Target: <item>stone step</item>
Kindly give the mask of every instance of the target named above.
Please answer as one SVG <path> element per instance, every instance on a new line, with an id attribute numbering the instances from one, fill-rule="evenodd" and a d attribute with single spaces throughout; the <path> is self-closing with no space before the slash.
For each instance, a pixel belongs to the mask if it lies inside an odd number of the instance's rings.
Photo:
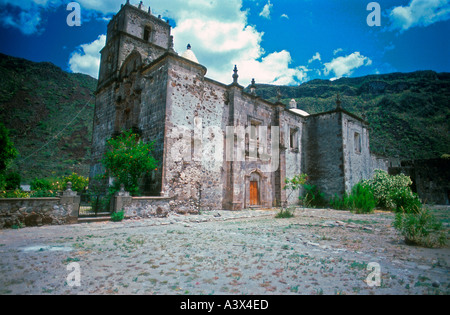
<path id="1" fill-rule="evenodd" d="M 87 223 L 102 222 L 111 221 L 111 217 L 109 213 L 107 216 L 103 215 L 95 217 L 94 216 L 90 217 L 84 217 L 78 218 L 78 223 Z"/>

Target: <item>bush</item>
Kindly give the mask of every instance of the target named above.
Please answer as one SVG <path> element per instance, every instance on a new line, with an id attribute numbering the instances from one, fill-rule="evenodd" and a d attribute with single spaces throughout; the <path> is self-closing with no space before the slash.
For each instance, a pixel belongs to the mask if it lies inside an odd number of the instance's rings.
<path id="1" fill-rule="evenodd" d="M 33 191 L 48 191 L 53 189 L 53 184 L 51 180 L 47 179 L 40 179 L 36 178 L 32 180 L 30 184 L 30 189 Z"/>
<path id="2" fill-rule="evenodd" d="M 3 123 L 0 123 L 0 172 L 4 172 L 8 167 L 11 161 L 12 161 L 18 156 L 18 152 L 15 147 L 9 136 L 9 130 L 5 127 Z"/>
<path id="3" fill-rule="evenodd" d="M 119 222 L 123 220 L 124 218 L 124 211 L 122 210 L 121 212 L 111 213 L 111 220 L 114 222 Z"/>
<path id="4" fill-rule="evenodd" d="M 330 205 L 333 209 L 338 210 L 351 210 L 349 199 L 349 197 L 347 193 L 346 193 L 341 197 L 339 197 L 336 193 L 334 197 L 332 197 L 330 201 Z"/>
<path id="5" fill-rule="evenodd" d="M 0 198 L 30 198 L 30 194 L 23 191 L 19 189 L 17 189 L 13 191 L 4 191 L 0 192 Z"/>
<path id="6" fill-rule="evenodd" d="M 406 213 L 418 213 L 422 207 L 422 205 L 418 195 L 412 192 L 411 189 L 403 187 L 397 191 L 391 193 L 391 198 L 395 208 L 394 210 L 397 212 Z"/>
<path id="7" fill-rule="evenodd" d="M 290 218 L 294 217 L 294 215 L 290 210 L 286 209 L 281 209 L 279 213 L 276 214 L 275 218 Z"/>
<path id="8" fill-rule="evenodd" d="M 370 187 L 373 193 L 374 197 L 376 201 L 376 206 L 383 209 L 389 210 L 393 210 L 397 209 L 401 205 L 396 203 L 394 199 L 398 193 L 404 193 L 404 189 L 412 190 L 411 189 L 412 182 L 409 176 L 402 175 L 390 176 L 387 172 L 380 170 L 376 170 L 374 175 L 371 180 L 363 181 L 362 184 Z M 400 200 L 397 195 L 397 202 L 401 201 Z"/>
<path id="9" fill-rule="evenodd" d="M 86 177 L 84 177 L 75 173 L 70 174 L 72 175 L 66 176 L 64 177 L 62 181 L 63 182 L 62 186 L 62 190 L 66 190 L 67 188 L 67 183 L 70 182 L 72 183 L 72 190 L 78 192 L 83 192 L 88 187 L 89 183 L 89 179 Z"/>
<path id="10" fill-rule="evenodd" d="M 352 205 L 354 210 L 358 213 L 371 213 L 375 209 L 376 203 L 373 193 L 370 187 L 364 185 L 359 183 L 353 187 L 350 202 Z"/>
<path id="11" fill-rule="evenodd" d="M 2 173 L 0 171 L 0 191 L 2 191 L 6 190 L 6 176 Z"/>
<path id="12" fill-rule="evenodd" d="M 21 177 L 19 173 L 15 172 L 9 172 L 11 173 L 7 173 L 5 177 L 6 182 L 6 186 L 5 189 L 7 190 L 11 190 L 20 189 Z"/>
<path id="13" fill-rule="evenodd" d="M 303 197 L 300 197 L 300 199 L 303 203 L 304 206 L 309 207 L 321 207 L 329 205 L 324 196 L 324 195 L 317 186 L 308 184 L 304 185 L 305 192 Z"/>
<path id="14" fill-rule="evenodd" d="M 339 210 L 352 210 L 358 213 L 372 213 L 376 206 L 376 202 L 372 191 L 370 187 L 362 184 L 363 183 L 358 183 L 352 188 L 352 192 L 350 195 L 346 194 L 341 198 L 336 195 L 331 199 L 330 203 L 333 208 Z"/>
<path id="15" fill-rule="evenodd" d="M 418 211 L 418 213 L 397 213 L 394 222 L 394 226 L 405 238 L 405 242 L 409 245 L 415 245 L 427 247 L 445 246 L 447 237 L 444 231 L 443 232 L 442 224 L 432 215 L 428 209 L 424 208 Z"/>
<path id="16" fill-rule="evenodd" d="M 53 197 L 58 197 L 59 195 L 60 194 L 56 191 L 52 190 L 39 190 L 37 191 L 32 191 L 30 195 L 31 198 L 36 198 Z"/>

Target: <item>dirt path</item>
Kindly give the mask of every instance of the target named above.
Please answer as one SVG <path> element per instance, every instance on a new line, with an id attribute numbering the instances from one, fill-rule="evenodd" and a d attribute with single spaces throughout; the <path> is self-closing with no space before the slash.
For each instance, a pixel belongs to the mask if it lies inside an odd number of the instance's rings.
<path id="1" fill-rule="evenodd" d="M 232 212 L 220 211 L 206 212 L 199 216 L 173 216 L 161 219 L 33 228 L 0 231 L 0 294 L 284 294 L 448 294 L 450 290 L 449 272 L 450 254 L 449 248 L 429 249 L 406 246 L 391 225 L 393 215 L 389 213 L 377 213 L 370 215 L 357 215 L 342 211 L 307 209 L 299 209 L 293 219 L 274 219 L 274 211 L 254 211 Z M 377 277 L 367 277 L 376 271 L 371 263 L 377 263 L 380 268 L 380 286 L 369 286 Z M 79 270 L 80 286 L 71 286 L 77 278 L 72 276 Z"/>

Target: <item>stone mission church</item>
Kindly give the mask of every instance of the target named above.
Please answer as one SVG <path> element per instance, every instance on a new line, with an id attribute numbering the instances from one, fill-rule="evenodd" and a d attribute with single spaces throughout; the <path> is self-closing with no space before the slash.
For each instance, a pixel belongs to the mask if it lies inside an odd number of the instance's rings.
<path id="1" fill-rule="evenodd" d="M 370 154 L 368 122 L 342 109 L 338 98 L 335 110 L 311 115 L 301 110 L 293 99 L 288 107 L 280 102 L 271 103 L 256 96 L 254 81 L 248 94 L 239 83 L 238 66 L 230 70 L 230 84 L 221 83 L 206 77 L 207 69 L 199 63 L 191 47 L 181 55 L 174 51 L 170 25 L 141 4 L 135 6 L 127 2 L 108 24 L 106 45 L 102 50 L 93 126 L 91 179 L 103 172 L 101 161 L 107 139 L 133 128 L 143 141 L 155 141 L 154 156 L 161 164 L 152 174 L 143 180 L 142 187 L 146 195 L 169 200 L 171 211 L 192 211 L 194 206 L 198 209 L 215 209 L 238 210 L 254 207 L 267 208 L 296 203 L 301 192 L 291 194 L 291 200 L 285 200 L 289 194 L 284 190 L 285 179 L 301 173 L 308 174 L 310 183 L 316 185 L 328 197 L 350 191 L 353 185 L 363 179 L 370 178 L 375 169 L 387 169 L 387 163 Z"/>

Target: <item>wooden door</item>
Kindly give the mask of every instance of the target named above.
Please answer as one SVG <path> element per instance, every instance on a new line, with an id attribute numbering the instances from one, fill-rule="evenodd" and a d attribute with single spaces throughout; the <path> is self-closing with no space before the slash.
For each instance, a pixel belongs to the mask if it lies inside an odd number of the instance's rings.
<path id="1" fill-rule="evenodd" d="M 250 182 L 250 206 L 254 206 L 259 205 L 259 198 L 258 183 L 257 181 L 254 181 Z"/>

